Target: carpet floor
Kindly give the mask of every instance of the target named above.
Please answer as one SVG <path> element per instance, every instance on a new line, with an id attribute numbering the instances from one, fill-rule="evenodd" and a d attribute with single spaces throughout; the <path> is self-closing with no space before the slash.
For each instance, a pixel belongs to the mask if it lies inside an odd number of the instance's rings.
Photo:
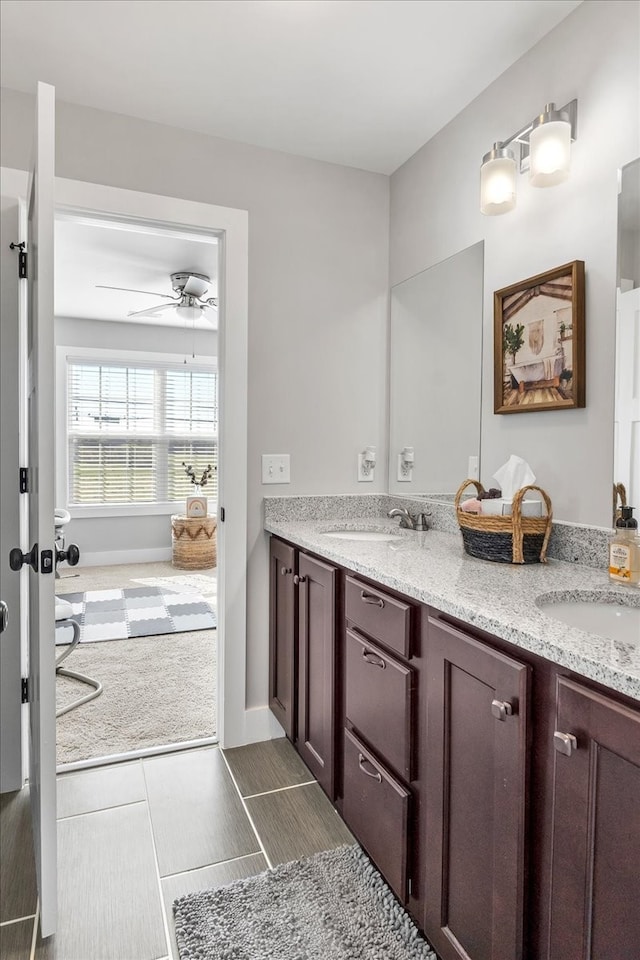
<path id="1" fill-rule="evenodd" d="M 57 762 L 61 764 L 214 736 L 216 729 L 216 630 L 197 630 L 174 634 L 80 644 L 65 663 L 65 667 L 88 675 L 103 683 L 103 692 L 98 698 L 57 719 Z M 171 580 L 173 571 L 170 562 L 81 569 L 78 577 L 56 580 L 56 592 L 60 595 L 102 589 L 139 587 L 139 578 Z M 57 677 L 57 707 L 62 707 L 87 691 L 87 687 L 71 679 Z M 215 586 L 215 573 L 207 576 Z M 216 596 L 214 585 L 208 595 Z"/>
<path id="2" fill-rule="evenodd" d="M 174 902 L 176 937 L 181 960 L 341 960 L 436 960 L 435 953 L 359 847 L 349 846 L 318 854 L 307 859 L 293 862 L 222 888 L 190 894 Z"/>

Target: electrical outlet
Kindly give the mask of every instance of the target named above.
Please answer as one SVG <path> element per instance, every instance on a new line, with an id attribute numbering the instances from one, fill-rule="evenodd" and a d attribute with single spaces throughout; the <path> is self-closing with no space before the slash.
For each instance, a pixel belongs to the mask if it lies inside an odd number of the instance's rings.
<path id="1" fill-rule="evenodd" d="M 468 461 L 468 469 L 467 478 L 472 479 L 479 480 L 479 460 L 478 456 L 469 456 Z"/>
<path id="2" fill-rule="evenodd" d="M 408 482 L 412 481 L 413 464 L 404 460 L 402 454 L 398 454 L 397 459 L 397 482 Z"/>
<path id="3" fill-rule="evenodd" d="M 278 455 L 262 455 L 262 484 L 281 484 L 290 483 L 290 455 L 286 454 Z"/>
<path id="4" fill-rule="evenodd" d="M 374 480 L 375 472 L 375 462 L 366 459 L 366 456 L 363 452 L 358 455 L 358 463 L 357 478 L 359 482 L 369 482 Z"/>

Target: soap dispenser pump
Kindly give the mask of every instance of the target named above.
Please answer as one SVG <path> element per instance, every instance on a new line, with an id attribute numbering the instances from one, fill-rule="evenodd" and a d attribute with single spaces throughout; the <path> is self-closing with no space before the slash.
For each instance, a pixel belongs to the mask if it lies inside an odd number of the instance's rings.
<path id="1" fill-rule="evenodd" d="M 635 586 L 640 585 L 640 539 L 637 532 L 638 528 L 638 522 L 633 516 L 633 506 L 622 506 L 621 515 L 616 521 L 616 530 L 610 542 L 609 553 L 609 576 L 613 581 Z"/>

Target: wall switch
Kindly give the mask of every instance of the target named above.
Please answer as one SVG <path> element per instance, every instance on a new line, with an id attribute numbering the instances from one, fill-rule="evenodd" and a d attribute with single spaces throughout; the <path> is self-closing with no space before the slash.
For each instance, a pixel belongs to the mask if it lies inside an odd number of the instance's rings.
<path id="1" fill-rule="evenodd" d="M 286 454 L 278 455 L 262 455 L 262 484 L 279 484 L 290 483 L 290 455 Z"/>
<path id="2" fill-rule="evenodd" d="M 478 456 L 469 456 L 468 461 L 468 467 L 467 478 L 472 479 L 479 480 L 479 460 Z"/>
<path id="3" fill-rule="evenodd" d="M 367 459 L 365 453 L 360 453 L 358 456 L 358 463 L 357 478 L 359 482 L 369 482 L 374 480 L 375 472 L 375 459 L 373 462 Z"/>
<path id="4" fill-rule="evenodd" d="M 398 454 L 397 459 L 397 482 L 408 482 L 412 481 L 413 463 L 408 462 L 403 458 L 402 454 Z"/>

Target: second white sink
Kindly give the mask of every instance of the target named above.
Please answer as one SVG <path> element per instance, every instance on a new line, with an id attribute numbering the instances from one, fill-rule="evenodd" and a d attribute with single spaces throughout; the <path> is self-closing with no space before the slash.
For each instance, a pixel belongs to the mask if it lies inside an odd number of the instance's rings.
<path id="1" fill-rule="evenodd" d="M 640 606 L 617 603 L 609 603 L 599 600 L 571 600 L 555 601 L 551 599 L 537 603 L 539 608 L 547 615 L 579 629 L 617 641 L 640 647 Z M 633 602 L 634 597 L 628 599 Z"/>

